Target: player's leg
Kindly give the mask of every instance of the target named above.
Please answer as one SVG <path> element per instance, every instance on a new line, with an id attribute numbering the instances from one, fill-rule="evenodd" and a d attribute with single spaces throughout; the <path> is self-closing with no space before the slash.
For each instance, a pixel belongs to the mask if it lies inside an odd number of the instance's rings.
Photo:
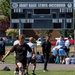
<path id="1" fill-rule="evenodd" d="M 24 75 L 24 68 L 22 63 L 20 62 L 18 62 L 17 65 L 19 69 L 19 75 Z"/>
<path id="2" fill-rule="evenodd" d="M 19 74 L 19 69 L 16 63 L 16 67 L 14 72 L 15 74 Z"/>
<path id="3" fill-rule="evenodd" d="M 32 70 L 32 74 L 35 75 L 37 74 L 35 74 L 36 64 L 36 59 L 32 59 L 32 65 L 33 63 Z"/>
<path id="4" fill-rule="evenodd" d="M 23 75 L 29 75 L 28 70 L 29 64 L 30 62 L 30 58 L 27 58 L 27 62 L 24 63 L 25 69 L 25 74 Z M 26 64 L 26 65 L 25 66 L 25 64 Z"/>
<path id="5" fill-rule="evenodd" d="M 19 69 L 16 62 L 16 58 L 15 56 L 15 61 L 16 67 L 14 72 L 15 74 L 19 74 Z"/>

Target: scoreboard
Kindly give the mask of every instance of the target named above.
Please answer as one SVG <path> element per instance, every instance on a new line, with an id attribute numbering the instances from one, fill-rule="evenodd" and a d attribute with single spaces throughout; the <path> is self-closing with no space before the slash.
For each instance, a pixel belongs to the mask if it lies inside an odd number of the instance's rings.
<path id="1" fill-rule="evenodd" d="M 73 29 L 74 27 L 74 23 L 73 18 L 74 20 L 73 15 L 73 11 L 74 7 L 73 0 L 11 0 L 10 5 L 11 10 L 10 23 L 10 28 L 15 29 L 23 29 L 21 30 L 30 29 Z"/>

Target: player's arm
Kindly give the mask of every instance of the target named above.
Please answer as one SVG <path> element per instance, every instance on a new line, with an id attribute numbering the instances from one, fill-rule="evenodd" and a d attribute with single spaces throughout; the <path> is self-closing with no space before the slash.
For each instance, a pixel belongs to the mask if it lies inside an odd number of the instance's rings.
<path id="1" fill-rule="evenodd" d="M 35 59 L 35 51 L 33 47 L 32 52 L 33 55 L 32 56 L 32 59 Z"/>
<path id="2" fill-rule="evenodd" d="M 26 47 L 29 52 L 32 52 L 32 50 L 29 46 L 29 45 L 26 44 Z"/>
<path id="3" fill-rule="evenodd" d="M 32 48 L 32 53 L 35 54 L 35 50 L 36 49 Z"/>
<path id="4" fill-rule="evenodd" d="M 2 59 L 3 62 L 5 58 L 12 52 L 14 52 L 15 48 L 15 46 L 13 46 L 6 54 Z"/>
<path id="5" fill-rule="evenodd" d="M 4 60 L 10 53 L 10 51 L 8 51 L 4 57 L 3 56 L 2 61 L 4 61 Z"/>

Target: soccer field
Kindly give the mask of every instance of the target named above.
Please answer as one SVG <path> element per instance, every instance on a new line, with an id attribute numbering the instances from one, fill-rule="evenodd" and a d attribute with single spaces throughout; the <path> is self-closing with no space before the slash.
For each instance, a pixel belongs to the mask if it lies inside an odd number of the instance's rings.
<path id="1" fill-rule="evenodd" d="M 43 72 L 42 70 L 36 70 L 35 74 L 36 72 L 36 75 L 75 75 L 75 70 L 51 70 L 47 72 Z M 14 64 L 15 62 L 14 56 L 13 53 L 11 54 L 5 59 L 5 63 L 10 64 Z M 9 75 L 7 74 L 11 75 L 15 75 L 14 72 L 15 71 L 0 71 L 0 75 Z M 29 70 L 29 74 L 32 75 L 31 72 L 31 70 Z M 7 49 L 10 49 L 12 47 L 7 47 Z"/>
<path id="2" fill-rule="evenodd" d="M 42 70 L 36 70 L 36 75 L 75 75 L 75 71 L 73 70 L 74 71 L 70 70 L 51 70 L 47 72 L 43 72 Z M 14 72 L 15 71 L 0 71 L 0 75 L 9 75 L 7 74 L 11 75 L 15 75 Z M 32 71 L 29 71 L 29 75 L 32 75 L 31 72 Z M 17 73 L 16 75 L 18 75 Z"/>

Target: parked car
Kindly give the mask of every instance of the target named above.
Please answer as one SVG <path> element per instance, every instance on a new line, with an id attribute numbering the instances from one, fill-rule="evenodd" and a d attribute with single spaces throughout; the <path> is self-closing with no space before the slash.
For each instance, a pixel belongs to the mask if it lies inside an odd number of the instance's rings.
<path id="1" fill-rule="evenodd" d="M 41 38 L 38 38 L 36 41 L 37 46 L 41 45 Z M 55 41 L 51 41 L 51 45 L 56 45 L 56 41 L 59 40 L 61 38 L 54 38 L 57 40 Z M 71 46 L 72 45 L 74 44 L 74 40 L 72 38 L 70 41 Z M 69 38 L 66 38 L 68 37 L 64 38 L 66 40 Z M 43 41 L 47 40 L 45 39 L 45 37 Z"/>
<path id="2" fill-rule="evenodd" d="M 56 42 L 55 41 L 51 41 L 51 45 L 56 45 Z"/>
<path id="3" fill-rule="evenodd" d="M 41 39 L 42 38 L 38 38 L 36 41 L 37 46 L 40 46 L 42 44 Z M 55 41 L 51 41 L 51 44 L 54 45 L 57 43 Z M 43 40 L 43 43 L 46 39 L 45 37 Z"/>
<path id="4" fill-rule="evenodd" d="M 37 46 L 41 45 L 42 44 L 41 39 L 42 38 L 38 38 L 36 41 Z M 42 40 L 45 41 L 47 39 L 45 38 Z"/>
<path id="5" fill-rule="evenodd" d="M 7 39 L 9 40 L 4 42 L 6 42 L 6 46 L 13 46 L 14 40 L 10 39 Z"/>
<path id="6" fill-rule="evenodd" d="M 29 37 L 25 38 L 24 42 L 27 43 L 29 42 L 29 38 L 27 38 Z"/>
<path id="7" fill-rule="evenodd" d="M 70 41 L 71 46 L 72 45 L 74 44 L 74 40 L 72 38 Z"/>
<path id="8" fill-rule="evenodd" d="M 70 44 L 73 45 L 74 44 L 74 40 L 72 39 L 70 39 Z M 64 40 L 67 40 L 69 38 L 65 37 Z M 54 39 L 59 40 L 61 38 L 56 38 Z"/>

